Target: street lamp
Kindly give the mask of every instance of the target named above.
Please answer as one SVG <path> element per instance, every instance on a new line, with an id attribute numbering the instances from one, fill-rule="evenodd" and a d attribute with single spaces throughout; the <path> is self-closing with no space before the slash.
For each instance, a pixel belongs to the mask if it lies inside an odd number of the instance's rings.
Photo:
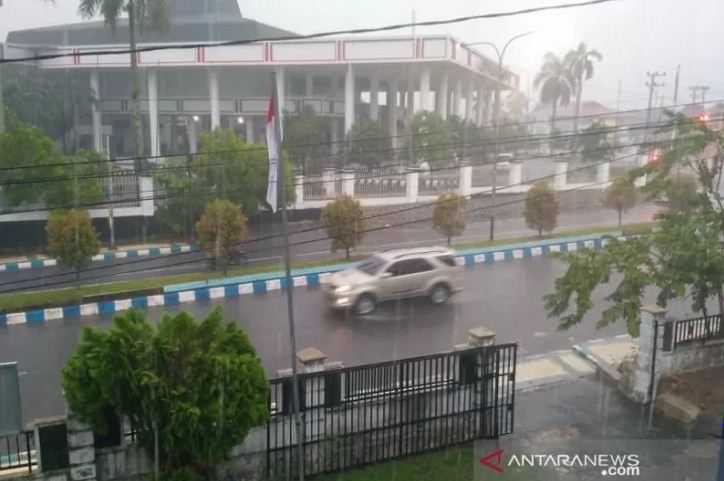
<path id="1" fill-rule="evenodd" d="M 527 36 L 533 33 L 533 30 L 512 36 L 504 45 L 500 50 L 495 43 L 482 41 L 464 44 L 466 47 L 478 45 L 486 45 L 492 47 L 495 51 L 498 58 L 498 64 L 497 81 L 495 86 L 494 109 L 495 141 L 495 156 L 493 162 L 492 193 L 491 197 L 493 209 L 493 214 L 491 215 L 490 236 L 490 240 L 494 240 L 495 207 L 497 186 L 497 164 L 499 151 L 500 133 L 500 88 L 504 78 L 503 68 L 504 56 L 509 46 L 516 40 Z"/>

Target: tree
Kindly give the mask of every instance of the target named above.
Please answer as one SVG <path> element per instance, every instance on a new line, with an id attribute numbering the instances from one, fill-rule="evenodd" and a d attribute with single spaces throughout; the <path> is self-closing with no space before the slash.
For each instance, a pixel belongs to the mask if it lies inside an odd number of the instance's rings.
<path id="1" fill-rule="evenodd" d="M 390 160 L 394 159 L 394 154 L 392 151 L 392 140 L 382 127 L 381 123 L 367 119 L 363 119 L 354 123 L 348 136 L 347 159 L 349 162 L 361 164 L 369 167 L 377 167 L 386 160 Z"/>
<path id="2" fill-rule="evenodd" d="M 80 0 L 78 11 L 82 18 L 91 18 L 99 13 L 103 15 L 105 22 L 115 34 L 117 22 L 123 12 L 127 13 L 129 41 L 129 50 L 133 51 L 137 50 L 137 37 L 146 27 L 159 31 L 164 31 L 168 28 L 169 16 L 169 0 Z M 140 115 L 140 85 L 138 67 L 138 56 L 132 53 L 130 62 L 132 79 L 131 98 L 132 113 L 137 157 L 136 164 L 136 171 L 140 173 L 142 165 L 141 158 L 144 154 L 143 137 Z"/>
<path id="3" fill-rule="evenodd" d="M 448 139 L 455 158 L 461 160 L 473 156 L 478 163 L 481 157 L 486 158 L 485 144 L 490 142 L 483 142 L 483 134 L 482 129 L 477 127 L 473 122 L 465 120 L 455 115 L 451 115 L 446 121 L 448 133 Z M 491 141 L 495 138 L 491 137 Z"/>
<path id="4" fill-rule="evenodd" d="M 604 204 L 606 207 L 617 211 L 618 217 L 618 226 L 622 226 L 622 214 L 631 208 L 636 204 L 638 195 L 634 183 L 628 177 L 617 177 L 607 189 L 605 193 Z"/>
<path id="5" fill-rule="evenodd" d="M 298 116 L 285 116 L 284 141 L 284 147 L 296 165 L 302 167 L 305 174 L 318 173 L 322 167 L 322 159 L 328 156 L 330 150 L 326 142 L 327 137 L 324 132 L 328 130 L 327 123 L 322 117 L 318 116 L 313 108 L 306 106 Z"/>
<path id="6" fill-rule="evenodd" d="M 571 95 L 574 88 L 575 82 L 566 63 L 553 53 L 549 52 L 544 56 L 544 63 L 540 72 L 535 76 L 534 83 L 535 88 L 540 88 L 540 99 L 542 103 L 550 103 L 552 107 L 551 124 L 551 131 L 555 130 L 555 123 L 558 105 L 567 106 L 570 102 Z"/>
<path id="7" fill-rule="evenodd" d="M 589 162 L 599 162 L 607 159 L 611 159 L 615 151 L 608 139 L 610 130 L 604 124 L 599 121 L 594 121 L 589 127 L 584 130 L 579 139 L 582 159 Z"/>
<path id="8" fill-rule="evenodd" d="M 412 147 L 412 161 L 415 166 L 425 162 L 432 166 L 439 163 L 452 161 L 451 156 L 449 133 L 448 127 L 445 121 L 439 114 L 430 112 L 419 112 L 413 116 L 410 124 Z M 409 150 L 410 142 L 408 138 L 407 148 L 403 153 L 404 156 Z"/>
<path id="9" fill-rule="evenodd" d="M 576 49 L 568 52 L 565 57 L 564 62 L 568 67 L 570 71 L 576 96 L 575 103 L 575 113 L 573 130 L 577 135 L 578 129 L 578 125 L 584 80 L 589 80 L 593 77 L 594 71 L 594 60 L 600 62 L 603 58 L 602 54 L 594 49 L 589 49 L 584 42 L 581 42 Z"/>
<path id="10" fill-rule="evenodd" d="M 601 327 L 623 319 L 631 336 L 638 336 L 640 319 L 639 314 L 645 292 L 649 289 L 657 291 L 657 304 L 664 307 L 673 299 L 691 298 L 693 311 L 708 315 L 707 301 L 716 299 L 720 313 L 724 311 L 724 251 L 721 247 L 724 231 L 724 205 L 719 194 L 722 170 L 724 139 L 721 132 L 712 131 L 703 123 L 678 115 L 671 124 L 678 124 L 679 135 L 675 143 L 669 146 L 658 162 L 649 164 L 633 172 L 632 178 L 647 175 L 647 183 L 642 191 L 651 199 L 666 193 L 672 179 L 681 169 L 694 172 L 701 193 L 700 200 L 684 212 L 675 209 L 660 215 L 656 229 L 650 234 L 624 240 L 613 240 L 600 250 L 586 250 L 566 255 L 564 259 L 567 264 L 566 272 L 555 281 L 555 290 L 544 298 L 548 316 L 559 318 L 559 328 L 566 329 L 579 323 L 594 304 L 591 297 L 594 290 L 600 286 L 607 286 L 612 279 L 618 279 L 606 299 L 609 304 L 603 311 L 597 325 Z"/>
<path id="11" fill-rule="evenodd" d="M 465 213 L 465 207 L 466 201 L 464 197 L 453 193 L 441 194 L 436 201 L 433 211 L 432 222 L 435 229 L 447 238 L 447 245 L 450 246 L 452 237 L 461 235 L 464 231 L 466 226 Z"/>
<path id="12" fill-rule="evenodd" d="M 344 195 L 327 204 L 322 210 L 321 215 L 321 222 L 327 233 L 328 237 L 332 239 L 332 252 L 336 252 L 339 249 L 345 249 L 346 255 L 346 259 L 350 260 L 350 249 L 355 247 L 362 239 L 364 234 L 364 225 L 363 211 L 361 205 L 358 201 L 347 195 Z"/>
<path id="13" fill-rule="evenodd" d="M 544 231 L 549 232 L 554 230 L 557 225 L 557 219 L 559 212 L 559 203 L 555 191 L 545 182 L 538 182 L 531 187 L 525 200 L 524 211 L 524 217 L 528 227 L 537 231 L 540 237 Z"/>
<path id="14" fill-rule="evenodd" d="M 698 192 L 697 179 L 690 175 L 674 175 L 669 179 L 665 191 L 666 196 L 668 200 L 669 209 L 686 213 L 694 209 L 702 200 Z"/>
<path id="15" fill-rule="evenodd" d="M 84 210 L 69 210 L 65 211 L 54 211 L 50 213 L 48 223 L 46 227 L 48 239 L 47 252 L 52 257 L 58 259 L 59 263 L 76 271 L 76 278 L 79 279 L 81 269 L 90 263 L 93 256 L 99 252 L 99 242 L 88 212 Z"/>
<path id="16" fill-rule="evenodd" d="M 198 238 L 201 248 L 212 256 L 216 265 L 222 264 L 225 275 L 229 263 L 233 256 L 235 247 L 247 237 L 247 219 L 241 212 L 240 207 L 227 200 L 213 200 L 207 204 L 206 208 L 196 226 Z"/>
<path id="17" fill-rule="evenodd" d="M 186 312 L 164 315 L 158 325 L 148 322 L 140 311 L 131 310 L 116 316 L 111 329 L 84 328 L 78 345 L 62 371 L 62 384 L 70 410 L 83 421 L 90 423 L 98 433 L 108 432 L 108 412 L 128 418 L 136 431 L 140 444 L 150 456 L 159 463 L 161 474 L 167 479 L 180 475 L 187 479 L 211 479 L 214 466 L 223 460 L 234 446 L 242 443 L 251 428 L 263 424 L 268 417 L 268 387 L 261 362 L 247 335 L 232 322 L 225 323 L 221 308 L 216 308 L 205 320 L 197 321 Z"/>

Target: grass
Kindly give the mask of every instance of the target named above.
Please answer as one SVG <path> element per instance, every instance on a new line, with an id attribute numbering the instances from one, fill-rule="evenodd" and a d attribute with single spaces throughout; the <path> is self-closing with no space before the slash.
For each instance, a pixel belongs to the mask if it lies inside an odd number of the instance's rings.
<path id="1" fill-rule="evenodd" d="M 393 461 L 372 465 L 368 467 L 315 477 L 314 481 L 486 481 L 490 480 L 503 481 L 534 481 L 538 479 L 530 473 L 518 468 L 505 467 L 503 473 L 498 473 L 480 465 L 479 460 L 480 453 L 476 453 L 472 445 L 463 445 L 421 455 L 408 457 Z"/>
<path id="2" fill-rule="evenodd" d="M 29 292 L 17 292 L 0 295 L 0 312 L 10 312 L 42 307 L 71 305 L 80 303 L 85 298 L 92 296 L 102 296 L 123 295 L 130 297 L 132 292 L 153 289 L 159 289 L 166 285 L 219 279 L 224 277 L 221 273 L 199 272 L 104 283 Z M 621 230 L 616 225 L 595 228 L 562 230 L 550 235 L 541 237 L 534 236 L 514 238 L 498 239 L 494 241 L 482 241 L 454 244 L 455 248 L 462 249 L 492 247 L 507 244 L 549 239 L 558 237 L 592 235 Z M 278 271 L 282 268 L 280 263 L 266 263 L 250 266 L 245 266 L 229 270 L 228 276 L 233 277 Z M 344 258 L 336 257 L 329 257 L 325 259 L 293 262 L 293 268 L 301 268 L 318 267 L 345 262 Z M 626 224 L 626 228 L 634 229 L 646 226 L 651 224 Z"/>

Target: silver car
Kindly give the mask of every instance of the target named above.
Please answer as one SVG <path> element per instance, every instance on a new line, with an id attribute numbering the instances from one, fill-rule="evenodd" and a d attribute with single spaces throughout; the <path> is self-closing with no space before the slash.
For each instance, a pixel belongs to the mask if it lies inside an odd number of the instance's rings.
<path id="1" fill-rule="evenodd" d="M 441 304 L 447 301 L 452 294 L 461 291 L 463 287 L 463 268 L 456 264 L 454 251 L 446 248 L 419 248 L 394 250 L 378 253 L 349 269 L 333 274 L 321 282 L 328 303 L 331 308 L 338 310 L 352 309 L 356 314 L 363 315 L 372 313 L 379 302 L 396 299 L 427 296 L 433 304 Z"/>

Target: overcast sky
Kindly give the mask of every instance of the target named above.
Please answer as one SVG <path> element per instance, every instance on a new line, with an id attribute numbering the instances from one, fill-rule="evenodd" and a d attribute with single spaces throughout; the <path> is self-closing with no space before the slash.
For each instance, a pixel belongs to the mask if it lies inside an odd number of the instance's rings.
<path id="1" fill-rule="evenodd" d="M 604 59 L 596 68 L 595 78 L 585 85 L 584 98 L 599 101 L 615 109 L 619 80 L 621 84 L 621 108 L 645 107 L 647 99 L 645 71 L 666 71 L 665 87 L 660 90 L 664 102 L 671 102 L 673 96 L 674 74 L 677 64 L 681 64 L 681 84 L 679 101 L 689 101 L 689 85 L 703 84 L 711 86 L 707 99 L 724 98 L 724 57 L 720 50 L 724 40 L 724 1 L 716 0 L 618 0 L 612 3 L 560 11 L 523 15 L 504 19 L 480 20 L 419 31 L 451 34 L 466 42 L 491 41 L 501 44 L 512 35 L 532 30 L 535 34 L 514 43 L 506 56 L 506 63 L 521 74 L 523 91 L 527 94 L 528 80 L 539 69 L 544 52 L 551 51 L 562 54 L 582 41 L 602 52 Z M 303 0 L 238 0 L 244 16 L 304 34 L 325 30 L 377 26 L 410 21 L 413 9 L 419 21 L 502 11 L 554 4 L 557 0 Z M 4 39 L 8 31 L 78 21 L 77 10 L 78 0 L 56 0 L 54 5 L 38 0 L 4 0 L 4 6 L 0 8 L 0 38 Z"/>

